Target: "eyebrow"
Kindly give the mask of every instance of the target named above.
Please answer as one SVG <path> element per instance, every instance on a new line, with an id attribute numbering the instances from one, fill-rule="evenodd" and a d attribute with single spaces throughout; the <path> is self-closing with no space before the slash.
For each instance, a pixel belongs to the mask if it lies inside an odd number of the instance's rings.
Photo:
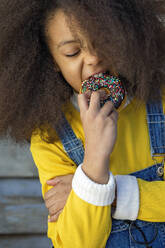
<path id="1" fill-rule="evenodd" d="M 58 45 L 57 47 L 60 48 L 62 46 L 67 45 L 65 44 L 75 43 L 79 43 L 79 41 L 77 40 L 67 40 L 65 41 L 61 41 Z"/>

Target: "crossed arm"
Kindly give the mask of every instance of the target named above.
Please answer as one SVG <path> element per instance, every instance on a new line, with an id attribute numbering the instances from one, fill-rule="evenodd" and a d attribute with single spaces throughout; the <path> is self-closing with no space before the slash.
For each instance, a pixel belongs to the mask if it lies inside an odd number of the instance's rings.
<path id="1" fill-rule="evenodd" d="M 146 221 L 161 222 L 165 222 L 165 201 L 163 200 L 165 195 L 165 182 L 163 181 L 158 181 L 150 182 L 142 180 L 143 179 L 138 179 L 139 190 L 140 194 L 139 199 L 140 197 L 139 211 L 137 219 L 143 220 Z M 45 195 L 45 204 L 48 209 L 50 217 L 49 220 L 51 222 L 57 221 L 59 216 L 63 209 L 65 205 L 72 188 L 72 179 L 74 175 L 75 174 L 68 174 L 70 175 L 60 176 L 48 181 L 47 182 L 48 185 L 53 186 Z M 113 203 L 112 202 L 112 207 L 116 208 L 116 202 L 117 194 L 116 197 Z"/>
<path id="2" fill-rule="evenodd" d="M 138 179 L 139 190 L 140 194 L 140 203 L 139 208 L 138 219 L 146 221 L 161 222 L 165 222 L 165 201 L 163 200 L 165 195 L 165 182 L 163 181 L 157 181 L 151 182 L 145 181 L 141 179 Z M 50 222 L 54 222 L 57 221 L 59 216 L 63 209 L 65 205 L 72 188 L 72 181 L 74 174 L 70 174 L 63 176 L 59 176 L 55 178 L 48 181 L 47 182 L 48 185 L 53 186 L 50 190 L 46 192 L 45 197 L 45 204 L 48 209 L 50 218 L 49 219 Z M 112 202 L 112 207 L 116 208 L 116 202 L 117 194 L 116 197 L 113 203 Z"/>

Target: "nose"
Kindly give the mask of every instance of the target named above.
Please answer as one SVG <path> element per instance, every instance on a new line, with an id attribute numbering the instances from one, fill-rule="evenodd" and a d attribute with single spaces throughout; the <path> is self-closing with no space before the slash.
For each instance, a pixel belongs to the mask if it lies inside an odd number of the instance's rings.
<path id="1" fill-rule="evenodd" d="M 90 65 L 96 65 L 100 63 L 101 61 L 97 54 L 96 55 L 95 51 L 87 50 L 89 51 L 85 51 L 84 56 L 84 60 L 85 64 Z"/>

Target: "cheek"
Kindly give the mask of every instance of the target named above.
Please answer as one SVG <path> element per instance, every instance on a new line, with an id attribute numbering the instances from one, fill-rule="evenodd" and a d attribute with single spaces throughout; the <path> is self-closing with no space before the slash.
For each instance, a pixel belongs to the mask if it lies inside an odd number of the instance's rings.
<path id="1" fill-rule="evenodd" d="M 63 63 L 64 64 L 60 66 L 61 72 L 66 81 L 78 92 L 79 92 L 81 86 L 81 82 L 82 74 L 81 70 L 78 66 L 72 65 L 72 66 L 67 64 L 67 65 Z"/>
<path id="2" fill-rule="evenodd" d="M 67 75 L 67 73 L 65 74 L 63 74 L 63 75 L 65 79 L 72 87 L 73 88 L 78 92 L 80 91 L 81 85 L 81 80 L 79 76 L 71 73 L 70 71 Z"/>

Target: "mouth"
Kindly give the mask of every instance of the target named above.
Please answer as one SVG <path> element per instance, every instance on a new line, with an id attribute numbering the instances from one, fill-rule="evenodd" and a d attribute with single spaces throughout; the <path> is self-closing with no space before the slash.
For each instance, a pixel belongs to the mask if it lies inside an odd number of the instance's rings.
<path id="1" fill-rule="evenodd" d="M 93 77 L 91 76 L 96 77 L 100 77 L 105 73 L 107 72 L 105 71 L 100 71 L 98 72 L 97 72 L 91 75 L 90 77 Z"/>
<path id="2" fill-rule="evenodd" d="M 89 78 L 96 77 L 100 77 L 105 74 L 109 74 L 109 71 L 105 70 L 101 70 L 103 71 L 97 71 L 92 74 L 85 79 L 84 81 L 89 80 L 91 79 Z"/>

